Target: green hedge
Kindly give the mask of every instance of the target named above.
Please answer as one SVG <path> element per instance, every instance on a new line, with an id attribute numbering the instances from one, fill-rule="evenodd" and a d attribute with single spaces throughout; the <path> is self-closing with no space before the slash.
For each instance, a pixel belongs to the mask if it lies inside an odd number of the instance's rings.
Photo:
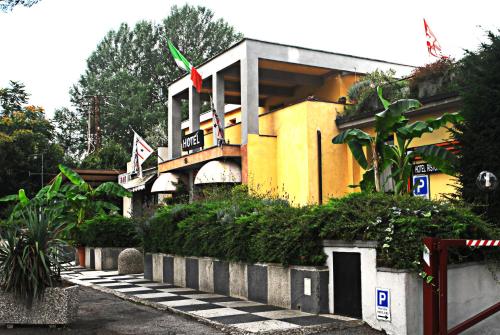
<path id="1" fill-rule="evenodd" d="M 87 220 L 79 230 L 78 235 L 78 239 L 81 244 L 94 247 L 135 247 L 140 245 L 141 239 L 137 231 L 135 223 L 130 219 L 117 215 L 110 216 L 102 215 L 91 220 Z"/>
<path id="2" fill-rule="evenodd" d="M 464 207 L 412 197 L 395 197 L 391 195 L 359 193 L 332 200 L 326 205 L 320 206 L 293 207 L 281 200 L 268 200 L 246 195 L 240 188 L 222 197 L 160 208 L 148 223 L 144 235 L 144 248 L 150 252 L 161 252 L 189 256 L 207 256 L 234 261 L 253 262 L 270 262 L 299 265 L 324 265 L 326 257 L 322 251 L 321 240 L 326 239 L 361 240 L 375 240 L 379 242 L 378 265 L 399 268 L 413 268 L 421 254 L 421 238 L 425 236 L 484 238 L 499 235 L 491 227 Z M 452 262 L 474 259 L 470 252 L 460 249 L 452 255 Z"/>

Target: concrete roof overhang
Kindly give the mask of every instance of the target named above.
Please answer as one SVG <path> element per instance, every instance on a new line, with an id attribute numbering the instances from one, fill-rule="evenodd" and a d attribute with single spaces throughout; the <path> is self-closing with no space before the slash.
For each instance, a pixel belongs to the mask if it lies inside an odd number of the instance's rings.
<path id="1" fill-rule="evenodd" d="M 291 97 L 296 87 L 302 85 L 321 86 L 325 77 L 334 74 L 356 73 L 363 74 L 371 72 L 376 69 L 385 70 L 391 69 L 395 70 L 398 77 L 408 75 L 413 68 L 412 66 L 373 59 L 279 44 L 246 38 L 198 66 L 198 72 L 203 76 L 203 88 L 200 100 L 209 100 L 209 95 L 212 91 L 212 75 L 217 72 L 223 73 L 225 85 L 225 102 L 231 104 L 240 104 L 240 92 L 241 88 L 240 69 L 241 62 L 250 59 L 258 59 L 258 64 L 259 105 L 263 104 L 264 99 L 270 96 Z M 169 87 L 169 96 L 175 96 L 182 99 L 188 97 L 188 89 L 191 85 L 190 75 L 186 75 L 172 82 Z"/>

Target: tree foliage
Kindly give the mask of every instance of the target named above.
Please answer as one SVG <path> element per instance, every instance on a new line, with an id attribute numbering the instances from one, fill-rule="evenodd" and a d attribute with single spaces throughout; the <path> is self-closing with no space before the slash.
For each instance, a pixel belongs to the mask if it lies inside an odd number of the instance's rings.
<path id="1" fill-rule="evenodd" d="M 460 143 L 460 156 L 458 168 L 460 185 L 459 192 L 461 196 L 465 201 L 479 205 L 477 209 L 486 214 L 488 218 L 496 224 L 500 226 L 500 202 L 499 191 L 487 194 L 477 188 L 475 181 L 479 173 L 484 170 L 492 172 L 498 177 L 500 173 L 500 120 L 500 34 L 488 32 L 488 43 L 483 43 L 477 52 L 467 51 L 466 55 L 462 60 L 460 66 L 460 75 L 462 79 L 460 83 L 460 94 L 463 101 L 462 114 L 465 120 L 463 124 L 458 127 L 455 137 Z"/>
<path id="2" fill-rule="evenodd" d="M 169 16 L 159 24 L 143 21 L 132 27 L 124 23 L 119 28 L 108 33 L 87 60 L 87 69 L 70 91 L 72 101 L 77 107 L 77 115 L 70 128 L 81 128 L 77 135 L 85 138 L 87 120 L 92 96 L 99 96 L 103 142 L 111 141 L 120 145 L 128 152 L 131 147 L 132 132 L 131 127 L 143 136 L 153 146 L 165 144 L 166 138 L 157 131 L 158 125 L 167 119 L 167 87 L 170 82 L 184 73 L 177 67 L 168 50 L 167 39 L 168 37 L 195 66 L 222 51 L 242 37 L 223 19 L 215 19 L 212 11 L 204 7 L 185 5 L 181 7 L 173 6 Z M 85 150 L 85 140 L 70 141 L 74 151 Z"/>
<path id="3" fill-rule="evenodd" d="M 12 81 L 10 87 L 0 89 L 3 108 L 0 121 L 0 196 L 16 192 L 19 188 L 23 188 L 29 196 L 40 186 L 41 180 L 40 176 L 42 165 L 41 154 L 43 153 L 44 180 L 46 183 L 57 170 L 57 164 L 63 161 L 64 153 L 60 146 L 54 143 L 54 129 L 51 123 L 45 117 L 43 108 L 34 106 L 23 106 L 28 96 L 24 89 L 24 85 Z M 38 175 L 30 175 L 30 173 L 38 173 Z"/>
<path id="4" fill-rule="evenodd" d="M 8 12 L 12 10 L 15 7 L 19 5 L 26 7 L 30 7 L 39 2 L 41 0 L 0 0 L 0 12 Z"/>

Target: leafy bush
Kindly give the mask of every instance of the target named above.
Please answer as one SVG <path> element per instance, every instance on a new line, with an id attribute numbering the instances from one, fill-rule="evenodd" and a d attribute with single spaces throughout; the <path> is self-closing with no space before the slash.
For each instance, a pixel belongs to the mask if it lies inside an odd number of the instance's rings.
<path id="1" fill-rule="evenodd" d="M 86 221 L 79 229 L 79 238 L 83 243 L 84 245 L 96 247 L 134 247 L 140 245 L 140 238 L 137 233 L 135 224 L 132 220 L 118 215 L 102 215 Z"/>
<path id="2" fill-rule="evenodd" d="M 292 208 L 285 201 L 264 199 L 246 194 L 246 190 L 236 187 L 232 192 L 210 197 L 207 199 L 189 204 L 180 204 L 161 208 L 150 221 L 144 237 L 144 246 L 147 251 L 193 256 L 207 256 L 234 261 L 253 262 L 275 262 L 285 264 L 324 264 L 324 258 L 318 238 L 319 227 L 310 226 L 300 219 L 307 208 Z"/>
<path id="3" fill-rule="evenodd" d="M 377 261 L 379 266 L 384 266 L 396 268 L 415 268 L 423 252 L 421 238 L 426 237 L 455 238 L 491 238 L 498 237 L 499 233 L 464 206 L 453 205 L 447 202 L 425 200 L 419 197 L 395 196 L 379 193 L 356 193 L 340 199 L 332 199 L 327 205 L 314 208 L 314 219 L 322 223 L 320 237 L 326 239 L 363 240 L 371 240 L 378 241 Z M 482 257 L 481 251 L 472 253 L 469 248 L 451 248 L 450 253 L 450 262 L 457 262 L 477 259 Z"/>
<path id="4" fill-rule="evenodd" d="M 189 204 L 181 204 L 160 208 L 147 224 L 144 236 L 144 246 L 147 252 L 161 252 L 189 256 L 206 256 L 233 261 L 253 262 L 266 262 L 299 265 L 324 265 L 326 257 L 322 251 L 321 240 L 326 239 L 361 240 L 378 240 L 378 265 L 399 268 L 416 268 L 422 251 L 421 237 L 432 236 L 455 238 L 485 238 L 499 235 L 491 227 L 465 208 L 446 203 L 405 196 L 400 197 L 378 193 L 357 193 L 338 199 L 333 199 L 325 206 L 290 207 L 284 200 L 262 198 L 249 195 L 237 189 L 229 193 Z M 450 253 L 453 262 L 476 259 L 482 255 L 463 249 L 456 249 Z"/>

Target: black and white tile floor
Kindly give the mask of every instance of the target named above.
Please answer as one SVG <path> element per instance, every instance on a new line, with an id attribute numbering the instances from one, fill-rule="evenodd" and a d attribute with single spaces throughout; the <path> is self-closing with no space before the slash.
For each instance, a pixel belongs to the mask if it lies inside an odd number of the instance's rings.
<path id="1" fill-rule="evenodd" d="M 154 303 L 195 316 L 196 318 L 207 319 L 209 323 L 229 326 L 245 333 L 251 333 L 283 331 L 303 328 L 330 327 L 339 329 L 354 327 L 360 324 L 359 320 L 330 315 L 316 315 L 269 305 L 216 294 L 203 292 L 188 288 L 178 287 L 169 284 L 153 282 L 143 278 L 143 274 L 133 275 L 118 275 L 116 271 L 96 271 L 78 267 L 74 267 L 62 273 L 64 278 L 74 283 L 84 286 L 96 286 L 126 295 L 132 298 Z"/>

